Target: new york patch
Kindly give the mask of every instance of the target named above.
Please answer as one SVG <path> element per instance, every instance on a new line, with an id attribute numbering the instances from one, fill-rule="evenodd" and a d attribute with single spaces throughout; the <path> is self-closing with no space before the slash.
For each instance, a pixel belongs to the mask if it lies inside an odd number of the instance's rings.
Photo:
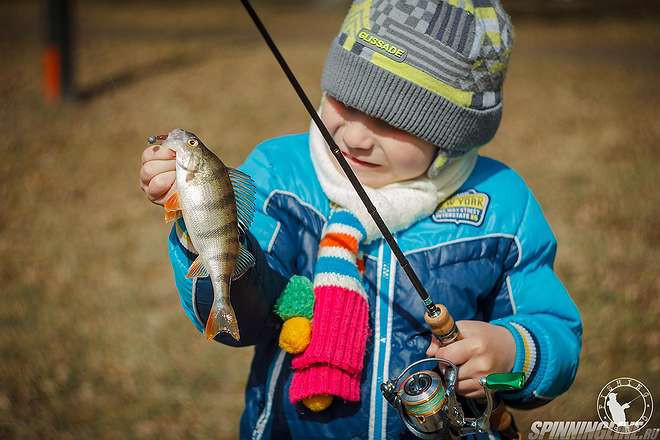
<path id="1" fill-rule="evenodd" d="M 489 202 L 489 196 L 485 193 L 478 192 L 471 188 L 470 190 L 457 194 L 441 203 L 431 218 L 436 222 L 449 222 L 457 224 L 462 223 L 480 227 L 485 217 Z"/>

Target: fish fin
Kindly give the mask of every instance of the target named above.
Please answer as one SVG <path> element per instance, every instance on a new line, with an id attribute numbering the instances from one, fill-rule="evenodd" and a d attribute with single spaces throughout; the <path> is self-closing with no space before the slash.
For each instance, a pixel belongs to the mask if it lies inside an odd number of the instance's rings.
<path id="1" fill-rule="evenodd" d="M 175 221 L 179 219 L 182 216 L 181 211 L 165 211 L 165 216 L 164 214 L 165 221 L 166 223 L 170 223 Z"/>
<path id="2" fill-rule="evenodd" d="M 228 173 L 231 181 L 235 196 L 238 219 L 238 224 L 239 230 L 243 236 L 249 228 L 253 220 L 255 195 L 256 190 L 254 182 L 250 176 L 237 169 L 228 168 Z"/>
<path id="3" fill-rule="evenodd" d="M 241 242 L 238 256 L 236 262 L 234 270 L 232 276 L 232 280 L 235 280 L 239 278 L 252 267 L 256 264 L 255 258 L 246 246 L 245 247 Z"/>
<path id="4" fill-rule="evenodd" d="M 187 274 L 185 278 L 204 278 L 210 276 L 207 270 L 203 264 L 199 255 L 191 265 Z"/>
<path id="5" fill-rule="evenodd" d="M 165 210 L 168 211 L 177 211 L 181 210 L 178 192 L 173 192 L 167 200 L 164 205 Z"/>
<path id="6" fill-rule="evenodd" d="M 240 341 L 240 334 L 236 317 L 233 308 L 230 303 L 226 303 L 221 307 L 219 307 L 215 304 L 213 305 L 207 321 L 204 333 L 206 337 L 209 341 L 213 339 L 221 332 L 229 333 L 236 341 Z"/>
<path id="7" fill-rule="evenodd" d="M 170 223 L 176 220 L 181 217 L 181 210 L 179 200 L 178 192 L 174 192 L 167 200 L 164 205 L 165 215 L 165 219 L 166 223 Z"/>

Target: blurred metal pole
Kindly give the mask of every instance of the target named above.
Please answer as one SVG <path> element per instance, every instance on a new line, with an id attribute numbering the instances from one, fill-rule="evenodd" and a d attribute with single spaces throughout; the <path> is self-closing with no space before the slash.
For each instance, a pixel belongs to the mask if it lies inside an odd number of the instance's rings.
<path id="1" fill-rule="evenodd" d="M 72 9 L 72 2 L 68 0 L 45 0 L 45 12 L 44 16 L 45 32 L 45 43 L 43 55 L 43 93 L 46 100 L 52 102 L 73 99 L 75 95 L 73 84 L 74 77 L 73 66 Z"/>

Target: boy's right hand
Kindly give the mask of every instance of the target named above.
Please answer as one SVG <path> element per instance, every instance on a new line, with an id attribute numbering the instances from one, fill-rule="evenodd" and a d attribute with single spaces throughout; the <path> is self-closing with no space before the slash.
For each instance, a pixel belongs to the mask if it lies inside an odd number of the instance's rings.
<path id="1" fill-rule="evenodd" d="M 142 154 L 140 174 L 140 186 L 150 201 L 161 206 L 164 205 L 168 198 L 175 190 L 175 165 L 176 167 L 175 153 L 171 150 L 158 145 L 154 145 L 146 148 Z"/>

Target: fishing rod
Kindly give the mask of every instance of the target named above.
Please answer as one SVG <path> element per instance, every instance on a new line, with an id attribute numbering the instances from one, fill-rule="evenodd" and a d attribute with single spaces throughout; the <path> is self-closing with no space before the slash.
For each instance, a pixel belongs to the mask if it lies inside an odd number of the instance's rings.
<path id="1" fill-rule="evenodd" d="M 431 328 L 433 333 L 443 345 L 462 339 L 461 335 L 453 318 L 444 305 L 440 304 L 435 304 L 421 282 L 370 199 L 323 122 L 300 84 L 276 45 L 266 28 L 248 0 L 241 0 L 242 3 L 284 72 L 307 111 L 324 138 L 333 154 L 371 216 L 425 305 L 426 309 L 425 320 Z"/>
<path id="2" fill-rule="evenodd" d="M 485 407 L 481 415 L 475 418 L 465 417 L 463 410 L 456 399 L 456 387 L 458 376 L 458 367 L 445 359 L 428 358 L 416 362 L 405 368 L 399 376 L 381 384 L 380 388 L 384 398 L 397 410 L 406 428 L 419 438 L 431 440 L 439 437 L 455 439 L 474 432 L 487 432 L 490 425 L 506 438 L 520 438 L 510 413 L 501 402 L 495 408 L 493 394 L 500 390 L 516 390 L 523 387 L 524 373 L 494 373 L 479 379 L 485 393 Z M 462 339 L 454 319 L 444 305 L 434 303 L 405 256 L 337 145 L 264 25 L 248 0 L 240 0 L 268 46 L 344 172 L 390 247 L 426 307 L 424 318 L 432 333 L 443 346 Z M 432 369 L 413 372 L 415 368 L 431 362 L 441 366 L 442 376 Z"/>

